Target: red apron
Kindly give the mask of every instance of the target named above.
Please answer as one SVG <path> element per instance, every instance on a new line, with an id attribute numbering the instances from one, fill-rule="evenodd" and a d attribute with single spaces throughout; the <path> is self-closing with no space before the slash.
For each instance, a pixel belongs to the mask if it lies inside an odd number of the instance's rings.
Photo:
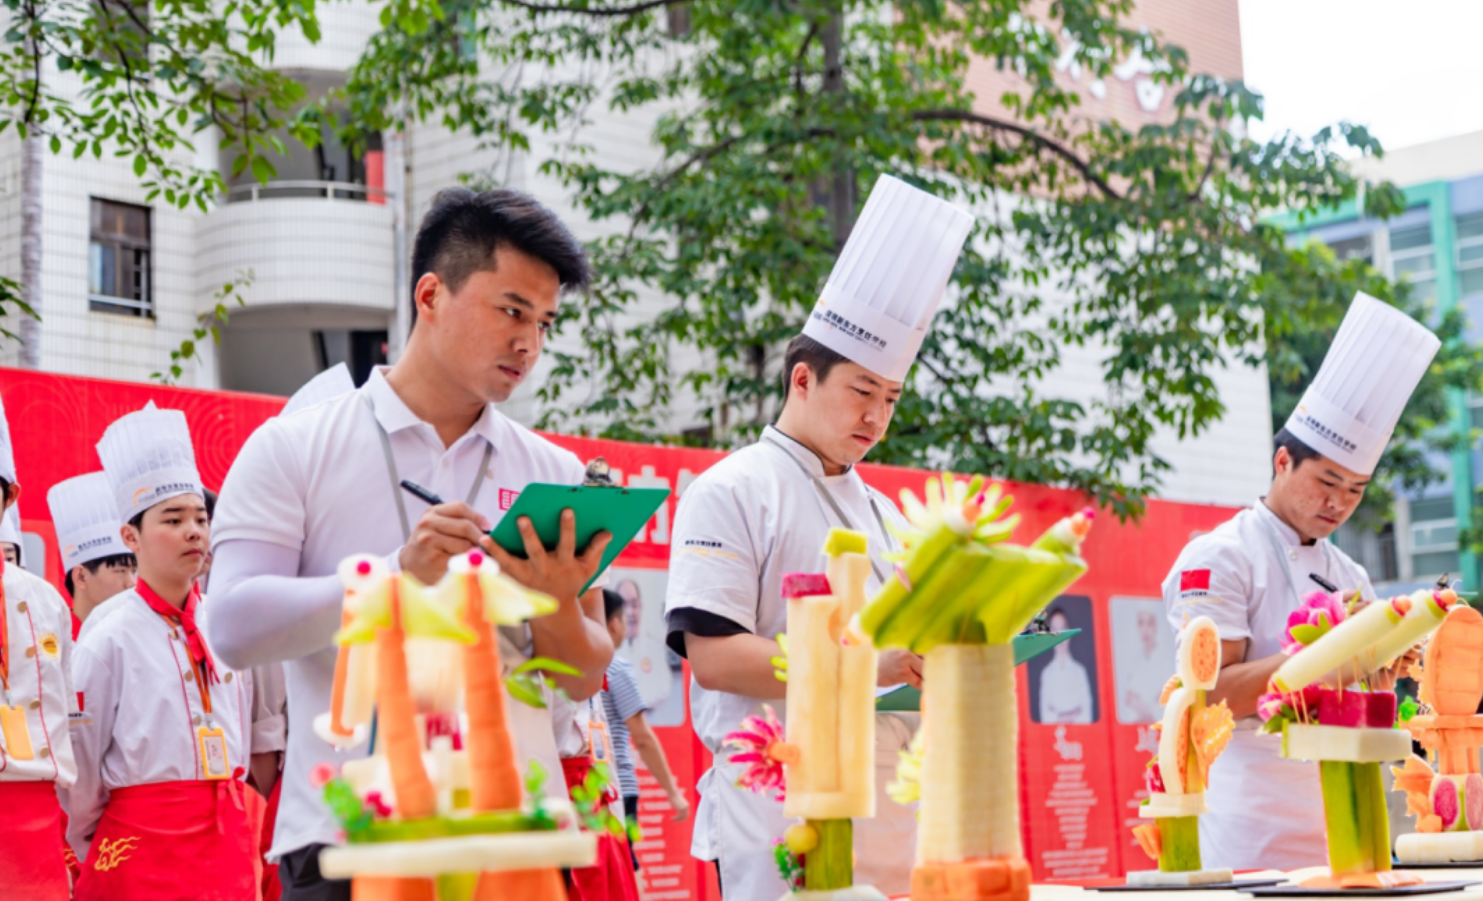
<path id="1" fill-rule="evenodd" d="M 0 883 L 4 896 L 45 901 L 67 901 L 70 895 L 69 877 L 64 856 L 64 843 L 58 842 L 62 813 L 53 782 L 0 782 L 0 844 Z"/>
<path id="2" fill-rule="evenodd" d="M 283 777 L 281 772 L 268 798 L 264 815 L 258 850 L 260 859 L 264 861 L 261 883 L 261 901 L 279 901 L 281 893 L 277 864 L 266 863 L 266 857 L 271 847 L 279 805 Z"/>
<path id="3" fill-rule="evenodd" d="M 75 891 L 77 901 L 255 901 L 258 891 L 253 872 L 253 838 L 244 808 L 242 783 L 236 779 L 208 781 L 173 781 L 113 790 L 96 832 Z"/>
<path id="4" fill-rule="evenodd" d="M 627 838 L 602 831 L 598 836 L 597 859 L 593 867 L 571 869 L 571 882 L 570 901 L 640 901 Z M 583 783 L 593 766 L 590 757 L 562 758 L 563 770 L 569 790 Z"/>

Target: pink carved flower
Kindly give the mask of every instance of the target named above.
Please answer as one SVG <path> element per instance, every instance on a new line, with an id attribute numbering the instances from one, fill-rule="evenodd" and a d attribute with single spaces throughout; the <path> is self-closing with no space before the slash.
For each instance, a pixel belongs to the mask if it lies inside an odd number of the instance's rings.
<path id="1" fill-rule="evenodd" d="M 315 765 L 311 770 L 308 776 L 311 786 L 317 789 L 322 788 L 336 776 L 336 770 L 333 764 L 322 762 Z"/>
<path id="2" fill-rule="evenodd" d="M 1339 593 L 1315 591 L 1304 598 L 1300 607 L 1289 614 L 1287 627 L 1282 638 L 1283 652 L 1292 655 L 1344 620 L 1346 615 L 1345 605 Z"/>
<path id="3" fill-rule="evenodd" d="M 785 800 L 784 764 L 796 763 L 799 749 L 785 742 L 783 729 L 770 706 L 764 705 L 764 716 L 750 716 L 743 721 L 741 729 L 727 734 L 723 741 L 724 746 L 735 750 L 728 757 L 729 762 L 744 767 L 736 786 L 758 793 L 774 791 L 777 801 Z"/>
<path id="4" fill-rule="evenodd" d="M 1316 720 L 1320 698 L 1324 685 L 1320 682 L 1307 686 L 1300 692 L 1285 694 L 1273 691 L 1259 696 L 1257 712 L 1263 721 L 1269 720 L 1279 712 L 1284 705 L 1291 706 L 1301 719 L 1306 713 L 1308 720 Z"/>

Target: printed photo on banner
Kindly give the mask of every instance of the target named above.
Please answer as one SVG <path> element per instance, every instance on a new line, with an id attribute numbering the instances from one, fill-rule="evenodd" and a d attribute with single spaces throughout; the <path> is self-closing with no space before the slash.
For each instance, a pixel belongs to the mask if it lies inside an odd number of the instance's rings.
<path id="1" fill-rule="evenodd" d="M 1160 696 L 1164 685 L 1175 668 L 1175 640 L 1165 622 L 1163 602 L 1157 598 L 1113 597 L 1109 604 L 1109 612 L 1114 670 L 1115 703 L 1117 720 L 1124 725 L 1145 725 L 1159 721 L 1161 714 Z"/>
<path id="2" fill-rule="evenodd" d="M 1047 623 L 1051 631 L 1081 630 L 1075 636 L 1027 663 L 1032 721 L 1045 724 L 1087 724 L 1099 721 L 1096 647 L 1091 599 L 1083 596 L 1062 596 L 1047 607 Z"/>
<path id="3" fill-rule="evenodd" d="M 649 709 L 649 723 L 655 726 L 681 726 L 686 720 L 682 662 L 665 644 L 663 604 L 669 573 L 662 569 L 612 567 L 608 572 L 608 585 L 624 597 L 628 640 L 615 652 L 633 665 L 641 693 Z"/>

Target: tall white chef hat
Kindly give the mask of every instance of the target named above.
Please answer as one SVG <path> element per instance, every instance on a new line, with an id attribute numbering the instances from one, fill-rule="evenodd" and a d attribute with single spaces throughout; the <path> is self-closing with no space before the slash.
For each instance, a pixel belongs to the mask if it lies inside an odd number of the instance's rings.
<path id="1" fill-rule="evenodd" d="M 158 503 L 183 494 L 205 495 L 195 464 L 189 429 L 184 414 L 178 410 L 144 409 L 121 417 L 109 426 L 96 448 L 113 492 L 119 518 L 125 522 Z"/>
<path id="2" fill-rule="evenodd" d="M 0 519 L 0 543 L 9 543 L 14 544 L 18 547 L 22 546 L 21 528 L 18 505 L 11 505 Z"/>
<path id="3" fill-rule="evenodd" d="M 1439 349 L 1440 341 L 1432 332 L 1396 308 L 1360 292 L 1353 301 L 1318 372 L 1286 424 L 1287 431 L 1324 456 L 1363 476 L 1372 474 L 1409 399 Z"/>
<path id="4" fill-rule="evenodd" d="M 285 416 L 327 400 L 341 396 L 354 390 L 355 386 L 346 364 L 342 362 L 314 376 L 292 395 L 278 415 Z"/>
<path id="5" fill-rule="evenodd" d="M 965 210 L 888 175 L 881 175 L 876 184 L 804 328 L 804 334 L 889 381 L 903 381 L 917 355 L 975 218 Z"/>
<path id="6" fill-rule="evenodd" d="M 132 553 L 120 535 L 121 522 L 111 483 L 104 472 L 98 471 L 56 483 L 48 492 L 47 499 L 61 552 L 64 570 L 70 571 L 73 567 L 109 556 Z"/>
<path id="7" fill-rule="evenodd" d="M 18 482 L 11 436 L 2 399 L 0 402 L 0 477 L 11 483 Z"/>

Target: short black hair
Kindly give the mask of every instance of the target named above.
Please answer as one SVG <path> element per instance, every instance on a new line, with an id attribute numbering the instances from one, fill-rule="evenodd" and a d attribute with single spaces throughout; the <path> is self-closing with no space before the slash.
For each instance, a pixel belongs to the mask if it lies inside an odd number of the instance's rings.
<path id="1" fill-rule="evenodd" d="M 627 602 L 623 595 L 611 588 L 602 588 L 606 620 L 610 621 L 616 617 L 623 615 L 625 611 Z"/>
<path id="2" fill-rule="evenodd" d="M 106 556 L 80 564 L 87 569 L 89 573 L 96 574 L 99 569 L 105 566 L 130 566 L 137 567 L 137 560 L 134 554 L 125 552 Z M 69 596 L 75 596 L 74 582 L 72 572 L 73 568 L 69 568 L 66 573 L 64 579 L 65 588 Z"/>
<path id="3" fill-rule="evenodd" d="M 217 493 L 208 488 L 203 488 L 203 496 L 208 522 L 213 521 L 215 507 L 217 503 L 218 497 Z"/>
<path id="4" fill-rule="evenodd" d="M 504 188 L 478 192 L 460 187 L 440 190 L 420 224 L 414 242 L 411 273 L 412 323 L 416 322 L 415 292 L 418 281 L 429 272 L 435 274 L 456 293 L 474 272 L 495 270 L 497 249 L 508 246 L 552 266 L 563 289 L 585 289 L 591 278 L 589 263 L 581 243 L 553 212 L 525 192 Z"/>
<path id="5" fill-rule="evenodd" d="M 1274 437 L 1274 457 L 1278 449 L 1286 448 L 1292 460 L 1294 471 L 1301 463 L 1320 457 L 1319 452 L 1300 440 L 1284 427 Z"/>
<path id="6" fill-rule="evenodd" d="M 789 343 L 785 351 L 783 372 L 784 386 L 784 401 L 788 398 L 791 386 L 791 375 L 798 363 L 805 363 L 815 375 L 821 384 L 838 364 L 851 362 L 848 358 L 836 352 L 810 337 L 800 334 Z"/>
<path id="7" fill-rule="evenodd" d="M 0 508 L 3 508 L 4 502 L 9 496 L 9 492 L 12 482 L 0 476 Z"/>

